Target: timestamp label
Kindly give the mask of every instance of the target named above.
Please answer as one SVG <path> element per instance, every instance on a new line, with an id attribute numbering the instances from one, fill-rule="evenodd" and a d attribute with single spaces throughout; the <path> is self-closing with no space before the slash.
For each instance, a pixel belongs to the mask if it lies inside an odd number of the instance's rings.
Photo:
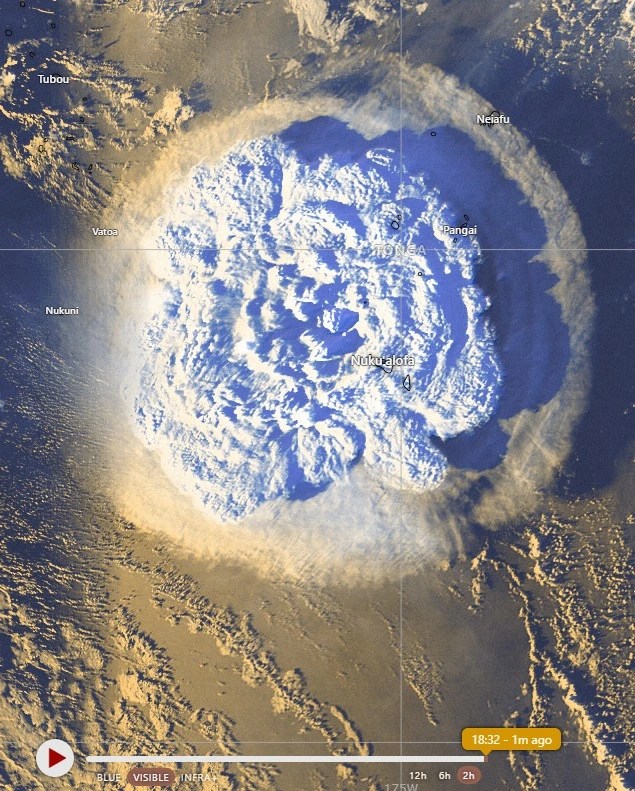
<path id="1" fill-rule="evenodd" d="M 469 727 L 462 730 L 462 747 L 466 750 L 477 750 L 486 755 L 493 751 L 523 750 L 528 751 L 552 751 L 560 749 L 562 742 L 561 732 L 559 728 L 549 727 L 528 727 L 524 728 L 510 727 Z"/>

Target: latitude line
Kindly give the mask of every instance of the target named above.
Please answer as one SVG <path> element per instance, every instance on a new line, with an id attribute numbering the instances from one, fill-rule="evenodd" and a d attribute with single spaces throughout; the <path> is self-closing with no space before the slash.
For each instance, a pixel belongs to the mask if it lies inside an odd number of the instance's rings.
<path id="1" fill-rule="evenodd" d="M 150 247 L 87 248 L 75 247 L 62 248 L 54 247 L 0 247 L 0 252 L 93 252 L 101 254 L 108 254 L 122 252 L 151 252 L 180 253 L 184 254 L 192 251 L 209 252 L 243 252 L 235 248 L 225 247 L 198 247 L 192 246 L 187 249 Z M 611 248 L 567 247 L 555 247 L 498 248 L 479 248 L 479 252 L 635 252 L 635 247 Z M 281 252 L 317 252 L 358 250 L 358 248 L 352 247 L 284 247 Z M 412 252 L 401 250 L 385 257 L 390 258 L 397 254 L 402 255 L 411 255 L 424 254 L 428 252 L 447 252 L 451 247 L 425 247 L 420 250 Z M 274 248 L 251 247 L 250 251 L 256 252 L 273 250 Z M 381 246 L 397 246 L 394 242 L 377 243 Z"/>

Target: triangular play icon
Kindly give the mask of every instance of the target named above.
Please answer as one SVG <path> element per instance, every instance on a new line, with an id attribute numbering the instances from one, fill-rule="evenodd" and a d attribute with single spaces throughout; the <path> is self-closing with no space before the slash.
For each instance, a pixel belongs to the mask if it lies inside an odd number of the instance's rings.
<path id="1" fill-rule="evenodd" d="M 66 757 L 55 750 L 49 747 L 48 756 L 48 764 L 50 769 L 66 759 Z"/>

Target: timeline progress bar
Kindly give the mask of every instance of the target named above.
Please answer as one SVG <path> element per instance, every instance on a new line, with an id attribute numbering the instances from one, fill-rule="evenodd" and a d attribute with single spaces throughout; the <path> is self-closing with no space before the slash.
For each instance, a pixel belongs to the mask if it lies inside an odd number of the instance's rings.
<path id="1" fill-rule="evenodd" d="M 278 763 L 334 764 L 347 763 L 462 763 L 468 761 L 472 763 L 484 763 L 486 758 L 482 755 L 471 755 L 466 755 L 343 755 L 299 755 L 295 756 L 287 755 L 126 755 L 90 755 L 85 758 L 88 763 L 202 763 L 227 764 Z"/>

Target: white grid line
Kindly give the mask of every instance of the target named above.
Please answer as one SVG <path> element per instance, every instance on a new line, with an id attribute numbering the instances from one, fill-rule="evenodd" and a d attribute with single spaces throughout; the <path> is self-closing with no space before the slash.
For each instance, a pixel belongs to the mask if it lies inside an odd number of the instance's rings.
<path id="1" fill-rule="evenodd" d="M 400 495 L 399 556 L 399 576 L 400 580 L 399 593 L 399 712 L 400 756 L 404 753 L 403 725 L 403 550 L 403 435 L 404 413 L 404 396 L 403 388 L 400 394 L 400 410 L 401 414 L 400 429 Z M 403 251 L 404 225 L 405 214 L 403 202 L 403 50 L 403 0 L 400 0 L 399 5 L 399 180 L 400 212 L 400 242 Z M 403 282 L 402 284 L 400 302 L 400 330 L 403 338 Z M 400 783 L 403 787 L 403 763 L 399 764 Z M 400 254 L 401 263 L 404 263 L 403 253 Z"/>
<path id="2" fill-rule="evenodd" d="M 50 253 L 77 252 L 93 252 L 101 255 L 128 252 L 147 252 L 184 253 L 193 251 L 202 252 L 236 252 L 236 248 L 222 247 L 199 247 L 193 246 L 186 249 L 157 247 L 95 247 L 91 248 L 71 247 L 67 248 L 49 247 L 12 247 L 0 248 L 0 252 L 46 252 Z M 610 252 L 635 252 L 635 247 L 611 248 L 569 247 L 545 246 L 541 247 L 505 247 L 493 248 L 479 247 L 479 252 Z M 284 246 L 275 248 L 251 247 L 251 251 L 256 252 L 276 250 L 286 252 L 322 252 L 351 250 L 347 246 L 337 247 L 308 247 Z M 415 246 L 422 252 L 447 252 L 448 247 L 424 247 Z M 377 242 L 377 246 L 396 246 L 394 241 Z M 408 251 L 398 251 L 400 256 L 408 255 Z"/>

